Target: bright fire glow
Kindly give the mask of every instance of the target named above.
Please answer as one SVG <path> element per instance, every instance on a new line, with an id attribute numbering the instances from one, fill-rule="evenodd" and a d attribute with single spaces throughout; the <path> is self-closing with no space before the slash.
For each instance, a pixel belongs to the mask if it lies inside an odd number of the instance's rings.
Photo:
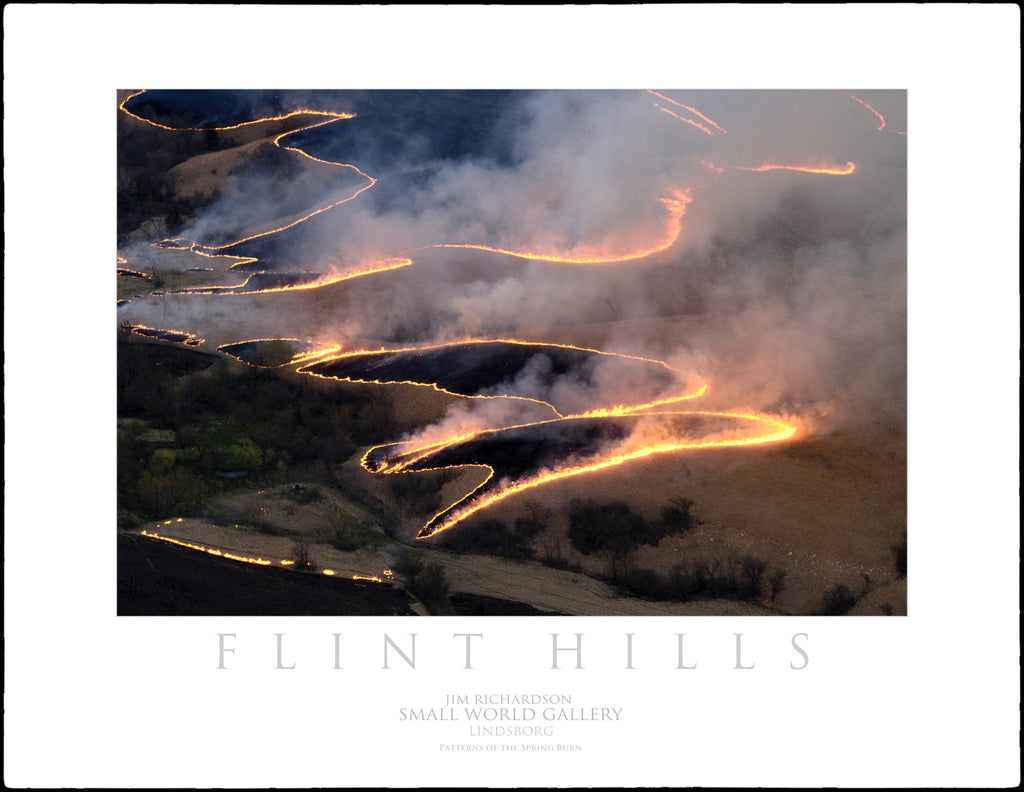
<path id="1" fill-rule="evenodd" d="M 880 123 L 878 131 L 886 130 L 886 123 L 884 117 L 873 107 L 856 96 L 851 94 L 850 97 L 872 112 L 878 119 Z M 901 132 L 889 129 L 888 131 L 895 133 L 895 134 L 906 135 L 906 132 Z"/>
<path id="2" fill-rule="evenodd" d="M 142 530 L 141 534 L 145 536 L 180 546 L 237 561 L 264 566 L 270 566 L 274 562 L 258 557 L 251 557 L 241 556 L 215 548 L 189 542 Z M 295 563 L 291 561 L 281 560 L 280 564 L 285 565 Z"/>
<path id="3" fill-rule="evenodd" d="M 405 348 L 349 351 L 342 354 L 317 360 L 317 364 L 328 364 L 349 358 L 373 355 L 391 355 L 401 353 L 415 353 L 466 345 L 509 344 L 542 350 L 546 348 L 578 351 L 603 356 L 609 359 L 618 358 L 638 361 L 659 366 L 677 378 L 684 377 L 684 373 L 658 360 L 620 353 L 611 353 L 569 344 L 541 343 L 510 339 L 466 339 L 458 342 Z M 441 387 L 437 382 L 404 380 L 378 380 L 353 376 L 337 377 L 310 371 L 308 365 L 298 371 L 314 376 L 342 381 L 382 385 L 413 385 L 430 387 L 437 391 L 448 395 L 481 399 L 513 399 L 536 403 L 551 409 L 559 417 L 565 417 L 552 402 L 517 393 L 483 394 L 452 391 Z M 702 396 L 707 391 L 707 383 L 694 375 L 688 376 L 701 381 L 696 390 L 677 392 L 665 397 L 632 404 L 598 408 L 572 417 L 599 417 L 628 414 Z"/>
<path id="4" fill-rule="evenodd" d="M 709 135 L 717 135 L 726 134 L 726 131 L 709 118 L 694 108 L 680 103 L 670 98 L 652 90 L 648 89 L 647 92 L 664 100 L 695 115 L 712 127 L 714 131 L 711 128 L 691 119 L 686 118 L 667 108 L 661 106 L 656 102 L 654 106 L 679 120 L 692 125 L 700 129 Z"/>
<path id="5" fill-rule="evenodd" d="M 884 117 L 873 107 L 857 97 L 852 95 L 849 96 L 876 115 L 880 123 L 878 130 L 880 131 L 884 129 L 886 125 Z"/>
<path id="6" fill-rule="evenodd" d="M 683 217 L 687 206 L 693 200 L 688 190 L 676 192 L 673 197 L 660 199 L 666 208 L 667 214 L 666 228 L 662 235 L 650 245 L 617 250 L 615 241 L 598 244 L 583 244 L 566 251 L 549 251 L 541 252 L 522 249 L 499 248 L 475 244 L 439 244 L 426 246 L 432 248 L 472 249 L 508 255 L 524 259 L 566 264 L 596 264 L 619 263 L 644 258 L 667 249 L 675 243 L 681 233 Z"/>
<path id="7" fill-rule="evenodd" d="M 144 337 L 183 343 L 190 346 L 196 346 L 203 343 L 204 339 L 198 338 L 195 334 L 180 330 L 151 328 L 143 325 L 132 324 L 128 326 L 131 332 Z"/>
<path id="8" fill-rule="evenodd" d="M 247 288 L 252 276 L 241 285 L 231 286 L 188 287 L 171 291 L 175 294 L 212 294 L 225 295 L 229 294 L 249 296 L 259 294 L 299 291 L 317 289 L 367 275 L 398 269 L 412 264 L 412 259 L 396 257 L 372 262 L 354 271 L 339 274 L 324 276 L 310 282 L 279 286 L 262 289 Z M 257 259 L 244 259 L 246 264 Z"/>
<path id="9" fill-rule="evenodd" d="M 354 118 L 355 114 L 316 110 L 298 110 L 280 115 L 255 119 L 230 126 L 202 128 L 177 128 L 163 125 L 135 114 L 128 110 L 126 106 L 129 101 L 146 91 L 139 91 L 127 97 L 120 105 L 120 109 L 128 115 L 156 127 L 171 131 L 226 131 L 256 124 L 281 121 L 293 118 L 310 117 L 320 120 L 277 135 L 273 140 L 274 145 L 284 150 L 294 152 L 310 160 L 326 165 L 350 169 L 366 180 L 366 184 L 357 189 L 354 193 L 324 206 L 311 210 L 292 222 L 221 245 L 209 246 L 194 243 L 189 247 L 194 252 L 207 255 L 216 255 L 216 252 L 256 239 L 271 235 L 292 227 L 357 197 L 376 183 L 376 179 L 368 175 L 354 165 L 317 158 L 298 148 L 282 145 L 281 141 L 286 137 L 339 121 Z M 180 240 L 166 240 L 158 245 L 168 246 L 166 242 L 176 242 Z"/>
<path id="10" fill-rule="evenodd" d="M 462 463 L 448 467 L 480 467 L 488 472 L 483 482 L 430 519 L 418 534 L 419 539 L 435 535 L 493 504 L 522 491 L 573 476 L 604 470 L 657 454 L 686 450 L 734 447 L 779 442 L 794 437 L 797 427 L 771 416 L 743 413 L 703 412 L 649 412 L 704 395 L 708 384 L 659 398 L 637 397 L 637 402 L 598 406 L 581 413 L 564 415 L 550 402 L 522 394 L 465 394 L 443 389 L 435 382 L 378 381 L 351 377 L 347 381 L 425 385 L 450 395 L 481 399 L 508 398 L 534 402 L 553 410 L 556 420 L 454 434 L 440 439 L 394 443 L 373 447 L 361 458 L 364 469 L 385 474 L 413 472 L 412 466 L 437 452 L 491 433 L 576 419 L 596 420 L 634 417 L 642 415 L 692 416 L 727 419 L 743 428 L 729 436 L 707 435 L 700 439 L 666 436 L 637 445 L 616 445 L 577 464 L 569 462 L 515 479 L 494 483 L 495 468 L 484 464 Z M 480 244 L 432 244 L 419 249 L 461 249 L 485 251 L 530 260 L 566 264 L 611 264 L 643 259 L 672 247 L 680 237 L 686 209 L 693 199 L 689 188 L 660 199 L 664 209 L 663 229 L 640 244 L 611 236 L 599 242 L 582 243 L 566 250 L 491 247 Z M 323 165 L 351 170 L 365 181 L 344 198 L 302 213 L 298 218 L 221 245 L 205 245 L 182 238 L 166 239 L 154 244 L 158 247 L 191 251 L 198 255 L 232 261 L 230 269 L 258 262 L 258 258 L 227 253 L 230 248 L 284 231 L 355 198 L 375 185 L 377 180 L 351 164 L 320 159 L 283 142 L 293 134 L 352 118 L 353 114 L 299 109 L 287 114 L 216 128 L 223 131 L 266 122 L 308 117 L 311 122 L 273 137 L 273 145 Z M 264 289 L 246 289 L 246 285 L 232 287 L 198 287 L 181 291 L 195 293 L 252 294 L 313 289 L 357 277 L 412 265 L 410 258 L 396 257 L 374 262 L 353 273 L 326 276 L 311 282 Z M 503 343 L 545 345 L 521 341 L 475 339 L 432 347 L 348 352 L 328 359 L 338 348 L 305 353 L 292 359 L 305 365 L 300 372 L 311 374 L 309 361 L 314 357 L 322 364 L 352 356 L 418 351 L 463 343 Z M 652 90 L 647 92 L 675 108 L 654 104 L 660 110 L 711 135 L 724 135 L 727 131 L 699 111 Z M 765 164 L 755 167 L 731 166 L 738 170 L 758 172 L 788 170 L 811 174 L 849 175 L 856 171 L 853 161 L 845 164 Z M 273 562 L 239 556 L 142 531 L 144 535 L 221 556 L 263 565 Z M 127 97 L 119 107 L 126 114 L 157 127 L 173 131 L 206 131 L 202 128 L 174 129 L 135 115 L 125 106 L 142 91 Z M 627 355 L 618 356 L 660 365 L 675 375 L 682 374 L 661 361 Z M 604 355 L 614 354 L 568 345 L 546 345 Z M 384 447 L 392 453 L 369 462 L 370 456 Z M 353 575 L 353 579 L 382 582 L 379 576 Z M 719 173 L 725 170 L 705 161 L 704 165 Z M 335 570 L 323 569 L 324 575 L 333 575 Z M 282 560 L 281 565 L 293 565 L 294 561 Z"/>
<path id="11" fill-rule="evenodd" d="M 485 496 L 474 499 L 474 495 L 484 489 L 494 478 L 495 468 L 485 464 L 466 464 L 452 467 L 478 467 L 488 471 L 485 479 L 466 495 L 431 518 L 421 530 L 416 538 L 427 538 L 448 529 L 475 513 L 495 503 L 522 491 L 570 477 L 603 470 L 657 454 L 686 450 L 734 447 L 766 444 L 793 438 L 798 427 L 772 417 L 755 414 L 695 411 L 684 412 L 654 413 L 663 416 L 696 416 L 735 419 L 752 424 L 749 432 L 737 437 L 685 440 L 669 437 L 660 441 L 625 450 L 613 450 L 608 455 L 576 465 L 566 465 L 553 470 L 546 470 L 517 481 L 503 482 Z M 483 434 L 505 431 L 507 429 L 487 430 L 451 439 L 409 452 L 412 456 L 403 453 L 400 461 L 374 468 L 367 461 L 372 449 L 363 458 L 363 466 L 372 472 L 383 473 L 401 473 L 428 454 L 447 446 L 454 445 Z"/>
<path id="12" fill-rule="evenodd" d="M 763 172 L 775 170 L 788 170 L 814 174 L 845 175 L 852 174 L 856 168 L 854 163 L 848 161 L 845 166 L 833 164 L 824 164 L 812 166 L 808 165 L 765 164 L 757 167 L 751 167 L 733 166 L 733 169 L 756 172 Z"/>

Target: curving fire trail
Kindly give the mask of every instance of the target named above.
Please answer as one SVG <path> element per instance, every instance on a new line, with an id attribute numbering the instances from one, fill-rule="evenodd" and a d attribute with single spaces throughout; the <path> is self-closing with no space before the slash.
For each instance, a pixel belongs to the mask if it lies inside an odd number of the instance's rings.
<path id="1" fill-rule="evenodd" d="M 444 531 L 483 509 L 518 492 L 572 476 L 603 470 L 661 453 L 778 442 L 793 437 L 797 428 L 774 417 L 743 413 L 665 411 L 666 407 L 704 395 L 707 385 L 656 360 L 566 345 L 533 343 L 505 339 L 468 341 L 413 348 L 352 351 L 341 355 L 294 339 L 261 339 L 222 346 L 221 351 L 258 366 L 267 345 L 288 342 L 287 364 L 301 363 L 300 373 L 352 382 L 420 385 L 471 399 L 517 399 L 548 407 L 557 418 L 509 426 L 451 432 L 439 439 L 409 440 L 372 447 L 361 459 L 365 470 L 390 474 L 476 466 L 488 472 L 483 482 L 429 520 L 417 535 L 421 539 Z M 433 244 L 423 249 L 469 249 L 562 264 L 612 264 L 643 259 L 674 246 L 680 235 L 686 209 L 693 199 L 689 188 L 660 199 L 665 211 L 664 228 L 657 237 L 640 246 L 612 238 L 563 251 L 502 248 L 471 244 Z M 155 246 L 190 251 L 202 256 L 232 260 L 231 270 L 258 263 L 258 258 L 227 252 L 240 244 L 281 232 L 357 197 L 377 182 L 353 165 L 322 160 L 281 142 L 290 135 L 353 116 L 321 111 L 296 111 L 283 116 L 249 121 L 222 130 L 310 114 L 316 122 L 274 137 L 275 146 L 328 165 L 352 169 L 367 181 L 353 194 L 272 229 L 222 245 L 204 245 L 181 238 L 163 240 Z M 342 276 L 320 276 L 316 273 L 254 274 L 242 286 L 181 289 L 180 294 L 248 294 L 316 288 L 343 280 L 412 264 L 410 258 L 391 258 Z M 599 366 L 611 362 L 620 367 L 618 383 L 648 383 L 633 387 L 629 398 L 611 403 L 606 381 L 590 377 Z M 855 171 L 851 161 L 845 165 L 767 165 L 735 168 L 750 171 L 790 170 L 814 174 L 846 175 Z M 648 92 L 702 120 L 697 122 L 663 106 L 658 108 L 715 136 L 726 131 L 697 110 L 655 92 Z M 562 377 L 582 384 L 570 399 L 557 391 Z M 133 114 L 125 105 L 142 91 L 123 100 L 120 110 L 155 126 L 172 129 Z M 719 173 L 724 169 L 703 163 Z"/>
<path id="2" fill-rule="evenodd" d="M 267 273 L 263 272 L 254 273 L 242 284 L 235 286 L 208 286 L 186 287 L 169 291 L 173 294 L 187 294 L 248 295 L 316 289 L 364 276 L 398 269 L 412 264 L 412 260 L 407 258 L 392 258 L 371 263 L 357 270 L 337 275 L 326 276 L 320 273 L 312 272 Z"/>
<path id="3" fill-rule="evenodd" d="M 812 174 L 841 175 L 848 175 L 855 172 L 856 168 L 854 163 L 849 161 L 843 166 L 835 164 L 800 165 L 766 164 L 755 167 L 731 166 L 735 169 L 754 172 L 763 172 L 777 170 L 786 170 Z"/>
<path id="4" fill-rule="evenodd" d="M 887 130 L 896 134 L 905 135 L 908 133 L 889 129 L 886 128 L 886 122 L 883 116 L 873 107 L 856 96 L 851 94 L 849 96 L 874 114 L 879 121 L 879 125 L 877 131 Z"/>
<path id="5" fill-rule="evenodd" d="M 560 417 L 571 410 L 595 417 L 623 410 L 638 411 L 697 397 L 705 392 L 706 384 L 657 360 L 563 344 L 529 342 L 507 339 L 475 340 L 409 348 L 353 351 L 318 361 L 300 368 L 299 373 L 351 382 L 379 384 L 409 384 L 427 386 L 450 395 L 484 399 L 507 398 L 529 401 L 543 405 Z M 631 404 L 611 407 L 603 403 L 607 382 L 613 379 L 630 383 Z M 695 388 L 690 386 L 690 379 L 700 382 Z"/>
<path id="6" fill-rule="evenodd" d="M 708 126 L 689 118 L 684 117 L 673 111 L 654 102 L 654 106 L 660 110 L 670 115 L 703 131 L 710 136 L 726 134 L 726 131 L 709 118 L 694 108 L 680 103 L 658 92 L 648 89 L 647 92 L 684 110 L 696 116 L 708 125 Z"/>
<path id="7" fill-rule="evenodd" d="M 500 248 L 476 244 L 439 244 L 429 245 L 420 249 L 471 249 L 507 255 L 524 259 L 563 264 L 583 264 L 587 265 L 619 263 L 645 258 L 670 248 L 679 238 L 682 228 L 682 220 L 687 207 L 693 200 L 689 189 L 675 192 L 672 197 L 658 199 L 664 204 L 667 214 L 665 232 L 651 244 L 640 247 L 628 247 L 624 250 L 615 248 L 623 246 L 611 240 L 596 244 L 580 245 L 568 251 L 547 251 L 541 252 L 522 249 Z"/>
<path id="8" fill-rule="evenodd" d="M 275 338 L 273 339 L 256 339 L 219 346 L 218 350 L 256 368 L 277 368 L 287 365 L 304 364 L 340 352 L 341 346 L 337 344 L 323 345 L 312 342 L 289 338 Z"/>
<path id="9" fill-rule="evenodd" d="M 572 476 L 602 470 L 656 454 L 682 450 L 771 443 L 793 437 L 797 428 L 772 417 L 742 413 L 664 411 L 666 407 L 704 395 L 707 387 L 703 381 L 694 389 L 689 378 L 661 361 L 565 345 L 503 340 L 473 340 L 465 342 L 394 350 L 357 351 L 321 360 L 298 369 L 302 373 L 352 382 L 425 385 L 445 393 L 476 399 L 509 398 L 543 403 L 557 415 L 556 419 L 468 430 L 461 428 L 443 430 L 441 439 L 428 430 L 420 438 L 372 447 L 362 458 L 362 466 L 371 473 L 390 474 L 470 467 L 487 470 L 486 479 L 464 496 L 438 513 L 419 531 L 418 538 L 426 538 L 447 529 L 488 506 L 521 491 Z M 614 366 L 615 377 L 630 384 L 632 400 L 612 407 L 602 386 L 580 394 L 579 385 L 609 382 L 593 376 L 602 364 Z M 563 376 L 578 386 L 564 404 L 553 396 Z M 581 411 L 565 415 L 566 403 Z"/>
<path id="10" fill-rule="evenodd" d="M 195 334 L 185 331 L 170 329 L 163 329 L 153 328 L 142 325 L 137 325 L 128 323 L 124 326 L 135 334 L 145 337 L 158 339 L 178 343 L 182 343 L 189 346 L 197 346 L 203 343 L 204 339 L 197 337 Z"/>
<path id="11" fill-rule="evenodd" d="M 574 476 L 600 471 L 662 453 L 769 443 L 792 438 L 797 428 L 774 418 L 751 414 L 710 412 L 666 412 L 635 414 L 629 413 L 601 418 L 571 417 L 480 432 L 424 447 L 406 448 L 406 443 L 373 447 L 363 457 L 362 464 L 369 472 L 393 474 L 476 466 L 487 471 L 485 479 L 465 496 L 434 515 L 419 532 L 416 538 L 427 538 L 448 529 L 477 512 L 519 492 Z"/>
<path id="12" fill-rule="evenodd" d="M 244 243 L 279 233 L 302 223 L 329 210 L 356 198 L 375 184 L 377 180 L 354 165 L 317 158 L 298 148 L 281 144 L 286 137 L 339 121 L 354 118 L 355 114 L 316 110 L 298 110 L 277 116 L 265 117 L 223 127 L 177 128 L 161 124 L 133 113 L 126 106 L 134 98 L 145 93 L 144 89 L 130 95 L 120 103 L 120 110 L 132 117 L 156 127 L 171 131 L 227 131 L 258 124 L 282 121 L 294 118 L 312 117 L 320 120 L 279 134 L 273 140 L 273 145 L 324 165 L 350 169 L 366 180 L 365 184 L 346 197 L 311 210 L 294 220 L 271 229 L 219 245 L 203 245 L 196 241 L 190 242 L 180 238 L 164 240 L 153 246 L 180 249 L 187 249 L 194 253 L 210 257 L 224 256 L 235 260 L 234 266 L 257 262 L 256 258 L 249 256 L 232 256 L 223 252 Z"/>
<path id="13" fill-rule="evenodd" d="M 292 221 L 271 229 L 219 245 L 208 245 L 178 237 L 153 243 L 154 247 L 183 250 L 207 257 L 234 260 L 228 269 L 238 269 L 258 262 L 258 257 L 228 253 L 232 248 L 294 228 L 313 217 L 356 198 L 376 184 L 377 180 L 354 165 L 317 158 L 297 147 L 283 145 L 281 141 L 288 136 L 346 119 L 354 118 L 356 114 L 309 110 L 299 110 L 277 116 L 267 117 L 222 127 L 173 127 L 161 124 L 131 112 L 126 104 L 146 91 L 137 91 L 123 100 L 119 108 L 128 115 L 156 127 L 171 131 L 226 131 L 251 125 L 306 116 L 318 117 L 322 120 L 279 134 L 273 141 L 274 145 L 322 164 L 352 169 L 367 181 L 350 196 L 311 211 Z M 564 264 L 598 264 L 619 263 L 648 257 L 671 247 L 679 238 L 687 205 L 693 201 L 690 189 L 681 189 L 659 200 L 665 206 L 665 231 L 650 244 L 640 246 L 610 238 L 600 243 L 584 244 L 567 251 L 534 251 L 525 249 L 492 247 L 480 244 L 444 243 L 425 245 L 419 249 L 468 249 L 496 253 L 524 259 Z M 251 293 L 255 290 L 238 287 L 201 287 L 191 291 L 222 294 Z M 305 287 L 314 288 L 356 276 L 381 271 L 372 268 L 347 276 L 326 278 Z M 725 134 L 724 130 L 698 111 L 666 97 L 662 98 L 692 112 L 719 131 L 708 134 Z"/>
<path id="14" fill-rule="evenodd" d="M 295 566 L 296 562 L 292 559 L 282 559 L 277 562 L 260 557 L 238 555 L 216 547 L 199 544 L 163 535 L 155 531 L 148 531 L 142 528 L 140 535 L 167 543 L 231 560 L 261 566 L 272 566 L 276 564 L 285 567 Z M 393 571 L 385 568 L 380 576 L 353 574 L 352 580 L 381 583 L 385 580 L 393 580 Z M 320 574 L 333 577 L 337 571 L 327 568 L 319 569 Z M 165 520 L 161 525 L 169 525 L 182 522 L 182 518 Z"/>

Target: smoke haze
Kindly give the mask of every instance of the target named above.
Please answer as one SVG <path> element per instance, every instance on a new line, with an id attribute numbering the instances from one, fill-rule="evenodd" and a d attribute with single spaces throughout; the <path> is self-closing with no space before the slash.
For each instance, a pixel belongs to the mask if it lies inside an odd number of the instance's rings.
<path id="1" fill-rule="evenodd" d="M 192 217 L 181 236 L 202 245 L 222 245 L 276 218 L 297 219 L 367 189 L 289 229 L 216 251 L 259 259 L 242 269 L 342 275 L 391 257 L 408 257 L 412 265 L 311 290 L 250 295 L 166 295 L 133 300 L 118 317 L 156 327 L 177 326 L 220 344 L 281 336 L 341 344 L 344 349 L 441 343 L 473 338 L 568 338 L 607 351 L 652 358 L 705 379 L 710 387 L 696 409 L 765 411 L 797 418 L 811 431 L 826 431 L 906 418 L 906 94 L 898 91 L 655 91 L 265 93 L 213 115 L 209 97 L 154 92 L 152 108 L 187 103 L 203 125 L 301 108 L 355 113 L 357 117 L 286 136 L 280 144 L 328 161 L 348 163 L 360 170 L 312 162 L 296 151 L 250 157 L 226 194 Z M 451 408 L 450 422 L 501 425 L 535 408 L 501 400 Z M 129 268 L 156 267 L 164 254 L 225 270 L 232 260 L 153 250 L 149 238 L 125 249 Z M 569 404 L 618 399 L 624 377 L 608 376 L 599 398 L 571 399 L 579 384 L 568 379 L 546 386 Z M 560 263 L 447 245 L 477 245 L 506 251 L 624 259 L 596 264 Z M 750 171 L 765 164 L 840 168 L 855 162 L 854 173 L 838 175 L 786 170 Z M 689 199 L 677 229 L 668 202 Z"/>

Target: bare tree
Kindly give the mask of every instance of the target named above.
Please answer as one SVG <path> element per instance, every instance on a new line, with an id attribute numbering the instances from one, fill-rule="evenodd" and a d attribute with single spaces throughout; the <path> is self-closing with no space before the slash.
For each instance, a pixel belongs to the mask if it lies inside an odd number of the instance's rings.
<path id="1" fill-rule="evenodd" d="M 767 579 L 770 587 L 770 601 L 774 602 L 778 594 L 785 590 L 787 574 L 786 570 L 780 567 L 775 567 L 769 574 Z"/>

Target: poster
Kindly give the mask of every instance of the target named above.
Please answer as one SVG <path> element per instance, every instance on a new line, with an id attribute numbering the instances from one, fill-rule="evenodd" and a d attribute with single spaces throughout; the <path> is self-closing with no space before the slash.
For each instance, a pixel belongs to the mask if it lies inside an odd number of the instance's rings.
<path id="1" fill-rule="evenodd" d="M 1016 782 L 1018 677 L 1015 339 L 1020 335 L 1016 285 L 1019 152 L 1019 56 L 1012 9 L 752 9 L 742 23 L 715 9 L 667 7 L 614 9 L 344 8 L 323 10 L 27 7 L 5 9 L 6 286 L 6 632 L 6 782 L 11 786 L 483 786 L 1010 785 Z M 111 528 L 116 507 L 110 482 L 114 393 L 107 267 L 113 247 L 114 91 L 132 86 L 225 88 L 336 87 L 342 82 L 364 88 L 509 86 L 608 89 L 680 83 L 708 88 L 889 88 L 908 91 L 908 137 L 919 127 L 925 140 L 909 144 L 909 533 L 917 541 L 907 617 L 441 617 L 239 617 L 117 618 Z M 471 729 L 520 729 L 519 734 L 471 733 Z"/>

